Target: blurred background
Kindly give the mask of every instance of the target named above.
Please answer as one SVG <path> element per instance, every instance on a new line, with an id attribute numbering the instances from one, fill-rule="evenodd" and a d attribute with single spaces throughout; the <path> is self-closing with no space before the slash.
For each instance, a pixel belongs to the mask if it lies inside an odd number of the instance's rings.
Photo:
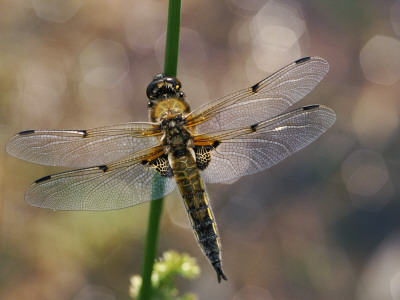
<path id="1" fill-rule="evenodd" d="M 358 1 L 336 0 L 291 1 L 239 0 L 204 1 L 183 1 L 178 76 L 192 108 L 216 98 L 253 84 L 282 67 L 303 56 L 320 56 L 330 61 L 331 69 L 327 76 L 298 106 L 317 103 L 331 107 L 337 114 L 337 122 L 313 144 L 267 171 L 240 179 L 233 184 L 207 185 L 222 241 L 224 269 L 229 281 L 218 284 L 215 273 L 196 244 L 181 200 L 176 192 L 165 200 L 158 254 L 170 249 L 188 253 L 196 258 L 201 268 L 201 276 L 193 281 L 177 280 L 179 290 L 194 292 L 201 299 L 301 299 L 400 299 L 400 154 L 399 118 L 400 110 L 400 1 L 388 0 Z M 143 0 L 68 0 L 16 0 L 0 2 L 0 144 L 2 149 L 12 135 L 25 129 L 83 129 L 127 122 L 148 120 L 145 90 L 153 75 L 162 72 L 167 12 L 167 1 Z M 129 299 L 129 277 L 140 273 L 149 204 L 111 212 L 55 212 L 28 206 L 23 199 L 25 190 L 36 179 L 65 169 L 38 166 L 9 157 L 4 150 L 0 152 L 0 299 Z"/>

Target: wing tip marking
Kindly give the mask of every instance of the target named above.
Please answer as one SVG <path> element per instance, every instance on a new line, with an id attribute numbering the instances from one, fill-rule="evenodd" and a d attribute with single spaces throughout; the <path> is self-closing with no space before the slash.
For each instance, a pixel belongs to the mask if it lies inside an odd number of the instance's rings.
<path id="1" fill-rule="evenodd" d="M 250 88 L 250 89 L 252 93 L 256 93 L 258 90 L 260 86 L 260 82 L 257 83 Z"/>
<path id="2" fill-rule="evenodd" d="M 218 147 L 221 143 L 220 141 L 216 140 L 215 140 L 212 145 L 212 146 L 214 149 Z"/>
<path id="3" fill-rule="evenodd" d="M 256 131 L 258 126 L 259 126 L 259 123 L 257 123 L 252 125 L 251 124 L 250 128 L 252 132 L 255 132 Z"/>
<path id="4" fill-rule="evenodd" d="M 34 130 L 24 130 L 26 131 L 22 131 L 17 134 L 19 135 L 29 135 L 34 133 L 36 131 Z"/>
<path id="5" fill-rule="evenodd" d="M 299 59 L 295 61 L 296 64 L 300 64 L 305 62 L 311 59 L 311 57 L 307 56 L 308 57 L 304 57 Z"/>
<path id="6" fill-rule="evenodd" d="M 50 175 L 46 175 L 48 176 L 45 176 L 35 181 L 35 184 L 37 184 L 48 180 L 52 178 L 52 176 Z"/>
<path id="7" fill-rule="evenodd" d="M 303 110 L 307 111 L 305 110 L 311 110 L 317 108 L 321 107 L 320 106 L 319 104 L 316 104 L 312 105 L 305 106 L 304 105 Z"/>
<path id="8" fill-rule="evenodd" d="M 81 133 L 83 138 L 86 138 L 88 135 L 86 130 L 78 130 L 79 133 Z"/>
<path id="9" fill-rule="evenodd" d="M 98 167 L 98 169 L 104 171 L 102 172 L 107 172 L 109 169 L 107 165 L 102 165 Z"/>

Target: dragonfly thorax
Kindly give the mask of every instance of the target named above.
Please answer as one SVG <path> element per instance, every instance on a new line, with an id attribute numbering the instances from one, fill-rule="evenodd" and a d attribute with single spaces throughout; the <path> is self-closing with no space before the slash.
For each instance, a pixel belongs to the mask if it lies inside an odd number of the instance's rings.
<path id="1" fill-rule="evenodd" d="M 150 109 L 150 115 L 151 121 L 158 123 L 165 119 L 179 115 L 183 116 L 190 112 L 190 108 L 188 104 L 184 99 L 172 98 L 160 100 L 153 100 L 154 105 Z"/>
<path id="2" fill-rule="evenodd" d="M 186 154 L 188 147 L 191 147 L 193 143 L 192 137 L 189 131 L 185 125 L 185 120 L 180 113 L 176 115 L 170 115 L 162 119 L 160 126 L 164 133 L 162 140 L 163 147 L 166 153 L 171 153 L 175 156 L 178 157 Z"/>

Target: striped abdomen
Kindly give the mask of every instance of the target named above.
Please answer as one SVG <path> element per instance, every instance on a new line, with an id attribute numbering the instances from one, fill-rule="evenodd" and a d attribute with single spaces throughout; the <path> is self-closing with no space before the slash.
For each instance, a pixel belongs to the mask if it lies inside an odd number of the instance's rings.
<path id="1" fill-rule="evenodd" d="M 216 271 L 219 283 L 221 281 L 221 277 L 227 281 L 226 277 L 222 270 L 220 252 L 220 244 L 216 226 L 211 209 L 209 205 L 203 182 L 198 171 L 196 163 L 194 158 L 188 150 L 186 154 L 181 156 L 170 159 L 171 166 L 179 189 L 184 201 L 187 212 L 195 235 L 201 248 Z"/>

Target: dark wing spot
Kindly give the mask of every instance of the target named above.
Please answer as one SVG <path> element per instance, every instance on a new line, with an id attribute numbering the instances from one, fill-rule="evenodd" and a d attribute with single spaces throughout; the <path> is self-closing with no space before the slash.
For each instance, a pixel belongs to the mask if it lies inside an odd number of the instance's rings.
<path id="1" fill-rule="evenodd" d="M 306 57 L 299 59 L 295 61 L 296 64 L 300 64 L 309 60 L 310 60 L 310 57 Z"/>
<path id="2" fill-rule="evenodd" d="M 254 93 L 256 93 L 257 92 L 259 88 L 260 82 L 256 84 L 251 87 L 251 91 Z"/>
<path id="3" fill-rule="evenodd" d="M 34 130 L 25 130 L 27 131 L 23 131 L 19 132 L 19 135 L 27 135 L 32 134 L 36 131 Z"/>
<path id="4" fill-rule="evenodd" d="M 87 131 L 85 130 L 79 130 L 80 133 L 82 133 L 82 135 L 84 138 L 88 136 Z"/>
<path id="5" fill-rule="evenodd" d="M 35 181 L 36 184 L 46 181 L 52 178 L 51 177 L 50 175 L 47 176 L 45 176 Z"/>
<path id="6" fill-rule="evenodd" d="M 256 131 L 259 124 L 257 123 L 250 126 L 250 127 L 253 132 L 255 132 Z"/>
<path id="7" fill-rule="evenodd" d="M 303 107 L 303 110 L 309 110 L 314 109 L 319 107 L 321 105 L 316 104 L 314 105 L 310 105 Z"/>
<path id="8" fill-rule="evenodd" d="M 104 172 L 107 172 L 108 170 L 108 169 L 107 165 L 102 165 L 98 167 L 98 168 Z"/>
<path id="9" fill-rule="evenodd" d="M 221 143 L 221 142 L 217 140 L 213 142 L 215 143 L 212 144 L 212 146 L 214 149 L 218 147 Z"/>

